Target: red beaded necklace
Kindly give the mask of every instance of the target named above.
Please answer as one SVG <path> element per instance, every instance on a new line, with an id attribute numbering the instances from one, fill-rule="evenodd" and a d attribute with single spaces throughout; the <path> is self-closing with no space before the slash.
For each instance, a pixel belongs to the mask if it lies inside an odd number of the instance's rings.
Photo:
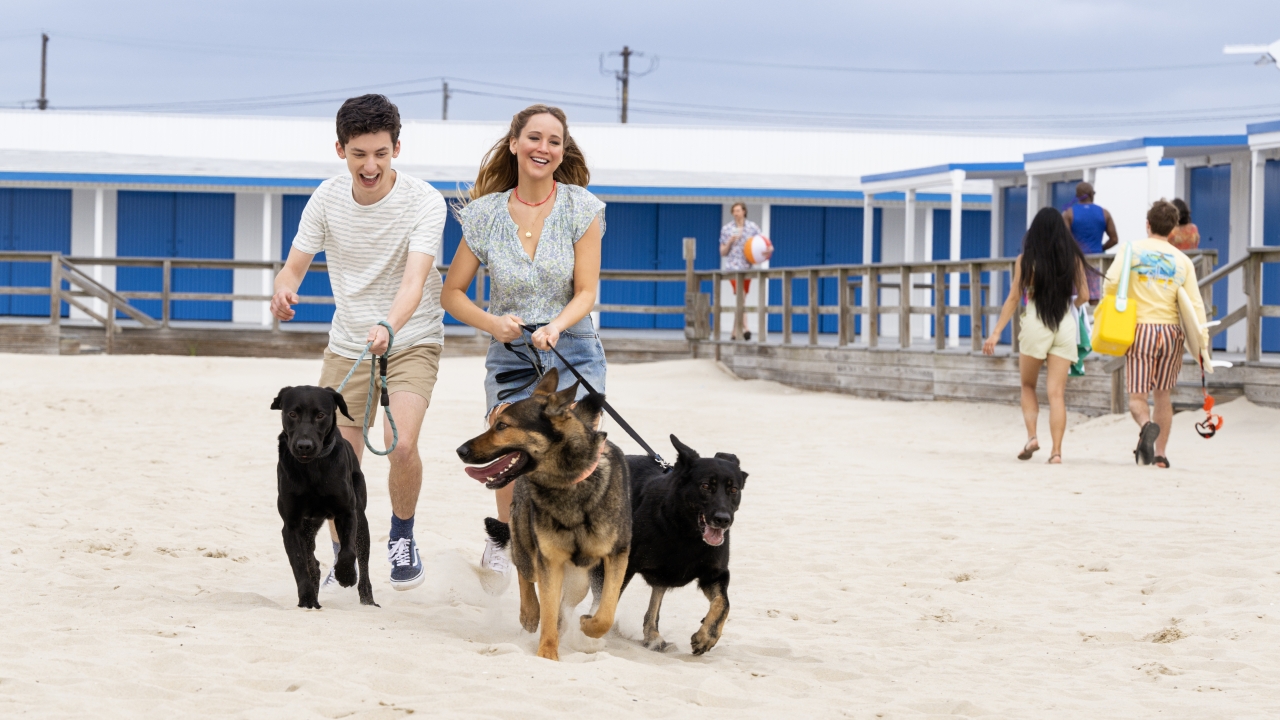
<path id="1" fill-rule="evenodd" d="M 514 196 L 517 201 L 527 206 L 536 207 L 543 205 L 554 195 L 556 188 L 556 181 L 553 180 L 553 188 L 542 201 L 535 203 L 531 203 L 524 200 L 519 196 L 518 187 L 513 189 Z"/>

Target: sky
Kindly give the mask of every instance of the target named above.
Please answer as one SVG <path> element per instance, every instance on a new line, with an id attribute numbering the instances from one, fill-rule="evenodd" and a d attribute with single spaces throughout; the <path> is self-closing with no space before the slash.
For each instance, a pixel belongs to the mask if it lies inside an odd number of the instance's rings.
<path id="1" fill-rule="evenodd" d="M 450 85 L 449 120 L 504 120 L 532 101 L 558 104 L 577 122 L 618 122 L 618 53 L 625 45 L 644 55 L 632 59 L 630 123 L 735 124 L 1009 134 L 1122 136 L 1243 133 L 1245 123 L 1280 118 L 1280 69 L 1253 65 L 1254 57 L 1222 55 L 1222 45 L 1280 40 L 1280 4 L 1272 0 L 1119 0 L 1064 2 L 1053 0 L 903 0 L 878 2 L 623 0 L 542 3 L 465 0 L 373 3 L 266 0 L 69 2 L 8 0 L 0 40 L 0 107 L 32 107 L 39 94 L 40 33 L 49 33 L 48 96 L 52 111 L 84 109 L 331 117 L 343 98 L 365 92 L 386 92 L 407 119 L 441 119 L 443 81 Z"/>

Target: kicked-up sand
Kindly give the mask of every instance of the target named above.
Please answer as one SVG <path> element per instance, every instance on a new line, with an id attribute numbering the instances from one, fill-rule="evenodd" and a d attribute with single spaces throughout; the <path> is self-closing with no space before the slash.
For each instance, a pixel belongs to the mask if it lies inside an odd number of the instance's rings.
<path id="1" fill-rule="evenodd" d="M 483 545 L 482 518 L 493 513 L 492 495 L 464 475 L 453 448 L 482 429 L 481 358 L 445 358 L 421 444 L 426 475 L 416 523 L 428 580 L 412 592 L 391 590 L 384 550 L 389 521 L 385 460 L 367 456 L 376 608 L 359 606 L 354 588 L 321 595 L 322 611 L 299 610 L 275 507 L 277 413 L 267 408 L 280 386 L 314 382 L 319 362 L 264 359 L 0 356 L 0 716 L 125 718 L 227 716 L 252 718 L 569 717 L 1142 718 L 1274 718 L 1280 716 L 1280 483 L 1274 455 L 1280 443 L 1280 412 L 1239 400 L 1221 407 L 1226 428 L 1212 441 L 1194 435 L 1195 412 L 1176 416 L 1168 471 L 1133 466 L 1136 428 L 1127 417 L 1071 418 L 1063 466 L 1046 466 L 1047 446 L 1029 463 L 1014 459 L 1024 440 L 1018 408 L 993 405 L 880 402 L 736 380 L 705 360 L 610 367 L 610 400 L 660 451 L 671 455 L 667 432 L 705 453 L 734 451 L 750 474 L 732 536 L 732 608 L 723 637 L 711 653 L 694 658 L 688 644 L 708 605 L 693 587 L 669 593 L 661 619 L 673 653 L 648 652 L 638 641 L 648 590 L 638 578 L 622 599 L 616 628 L 600 642 L 567 634 L 558 664 L 535 657 L 536 637 L 520 630 L 515 587 L 495 599 L 481 591 L 476 568 Z M 611 438 L 633 452 L 636 446 L 610 421 Z M 318 556 L 326 568 L 332 555 L 322 536 Z"/>

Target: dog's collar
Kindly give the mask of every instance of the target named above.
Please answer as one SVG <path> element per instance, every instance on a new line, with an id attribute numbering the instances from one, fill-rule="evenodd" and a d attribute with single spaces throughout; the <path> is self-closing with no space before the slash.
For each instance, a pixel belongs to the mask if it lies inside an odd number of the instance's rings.
<path id="1" fill-rule="evenodd" d="M 582 475 L 569 484 L 578 484 L 584 481 L 593 474 L 598 467 L 604 452 L 604 444 L 602 443 L 596 460 Z"/>
<path id="2" fill-rule="evenodd" d="M 326 457 L 332 453 L 336 448 L 341 437 L 341 434 L 335 422 L 335 426 L 332 432 L 333 439 L 323 448 L 322 452 L 315 456 L 316 459 Z"/>

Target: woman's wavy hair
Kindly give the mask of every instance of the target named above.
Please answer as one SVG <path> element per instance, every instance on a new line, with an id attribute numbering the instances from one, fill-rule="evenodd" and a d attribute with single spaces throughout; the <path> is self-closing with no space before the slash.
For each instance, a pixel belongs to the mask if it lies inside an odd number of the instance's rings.
<path id="1" fill-rule="evenodd" d="M 1034 301 L 1038 318 L 1047 327 L 1055 332 L 1068 312 L 1073 297 L 1079 267 L 1084 266 L 1086 274 L 1098 272 L 1089 265 L 1060 212 L 1053 207 L 1045 207 L 1038 212 L 1024 237 L 1021 262 L 1019 292 Z"/>
<path id="2" fill-rule="evenodd" d="M 560 122 L 564 130 L 562 162 L 554 173 L 554 179 L 558 182 L 586 187 L 589 183 L 590 175 L 584 155 L 570 134 L 566 116 L 560 108 L 535 103 L 514 115 L 508 132 L 494 144 L 484 157 L 475 183 L 470 189 L 468 197 L 472 200 L 494 193 L 504 192 L 517 186 L 518 180 L 518 160 L 509 148 L 512 140 L 518 138 L 531 118 L 540 114 L 550 114 Z"/>

